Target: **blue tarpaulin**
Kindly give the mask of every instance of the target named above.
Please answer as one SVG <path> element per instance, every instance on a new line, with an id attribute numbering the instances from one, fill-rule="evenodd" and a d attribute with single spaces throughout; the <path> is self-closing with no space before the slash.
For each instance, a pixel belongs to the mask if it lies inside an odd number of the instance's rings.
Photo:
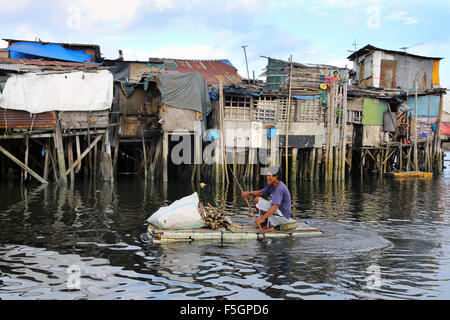
<path id="1" fill-rule="evenodd" d="M 75 50 L 67 49 L 62 46 L 58 44 L 47 44 L 27 42 L 17 42 L 8 47 L 8 49 L 10 52 L 10 58 L 19 59 L 25 58 L 34 59 L 41 57 L 56 59 L 66 61 L 87 63 L 94 62 L 93 57 L 94 56 L 84 53 L 84 50 Z"/>
<path id="2" fill-rule="evenodd" d="M 305 96 L 301 96 L 293 95 L 292 98 L 300 100 L 313 100 L 318 99 L 322 97 L 322 95 Z"/>

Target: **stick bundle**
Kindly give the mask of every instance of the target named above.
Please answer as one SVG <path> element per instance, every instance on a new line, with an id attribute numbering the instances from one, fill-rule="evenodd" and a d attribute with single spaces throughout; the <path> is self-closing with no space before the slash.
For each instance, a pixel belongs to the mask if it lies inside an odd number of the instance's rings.
<path id="1" fill-rule="evenodd" d="M 206 225 L 210 228 L 214 230 L 223 231 L 229 230 L 230 231 L 235 232 L 237 226 L 233 224 L 231 220 L 226 213 L 214 207 L 210 204 L 203 206 L 203 203 L 199 202 L 199 212 Z"/>

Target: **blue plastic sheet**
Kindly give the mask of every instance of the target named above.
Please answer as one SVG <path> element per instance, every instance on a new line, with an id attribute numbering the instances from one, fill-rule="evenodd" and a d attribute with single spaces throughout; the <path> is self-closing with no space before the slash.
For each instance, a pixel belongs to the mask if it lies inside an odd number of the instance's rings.
<path id="1" fill-rule="evenodd" d="M 323 96 L 321 95 L 305 96 L 298 96 L 295 95 L 291 96 L 295 99 L 302 100 L 314 100 L 318 99 Z"/>
<path id="2" fill-rule="evenodd" d="M 74 62 L 89 63 L 94 62 L 93 56 L 84 53 L 84 50 L 73 50 L 67 49 L 62 46 L 58 44 L 48 44 L 25 42 L 17 42 L 8 47 L 8 49 L 10 52 L 10 58 L 19 59 L 25 58 L 34 59 L 41 57 L 56 59 L 66 61 Z"/>

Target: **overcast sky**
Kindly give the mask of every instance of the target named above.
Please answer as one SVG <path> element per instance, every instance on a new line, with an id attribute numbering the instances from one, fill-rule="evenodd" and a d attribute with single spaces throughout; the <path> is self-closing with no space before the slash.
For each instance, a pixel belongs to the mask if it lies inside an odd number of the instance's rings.
<path id="1" fill-rule="evenodd" d="M 250 74 L 254 70 L 257 75 L 262 73 L 267 61 L 259 56 L 269 56 L 287 60 L 292 53 L 294 61 L 308 63 L 321 63 L 339 66 L 352 65 L 345 59 L 354 48 L 355 39 L 358 49 L 368 44 L 387 49 L 398 50 L 402 47 L 413 46 L 406 51 L 415 54 L 446 58 L 441 62 L 441 85 L 450 88 L 450 36 L 449 29 L 450 1 L 418 0 L 399 1 L 371 0 L 362 1 L 352 0 L 267 0 L 263 1 L 253 0 L 218 1 L 210 0 L 78 0 L 41 1 L 23 0 L 0 0 L 0 37 L 60 42 L 100 44 L 103 56 L 107 58 L 117 58 L 119 49 L 123 49 L 125 60 L 146 60 L 150 57 L 205 59 L 229 59 L 243 77 L 247 74 L 242 46 L 246 45 Z"/>

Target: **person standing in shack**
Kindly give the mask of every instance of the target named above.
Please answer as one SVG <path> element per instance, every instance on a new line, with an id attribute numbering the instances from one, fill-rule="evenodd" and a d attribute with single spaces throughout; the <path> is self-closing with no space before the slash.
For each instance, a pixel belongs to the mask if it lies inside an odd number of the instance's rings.
<path id="1" fill-rule="evenodd" d="M 282 170 L 278 167 L 272 167 L 268 169 L 267 177 L 266 177 L 268 185 L 261 190 L 246 192 L 242 192 L 242 197 L 246 198 L 251 195 L 255 197 L 254 202 L 260 213 L 259 218 L 255 219 L 256 227 L 260 225 L 264 231 L 271 231 L 283 224 L 295 222 L 295 220 L 291 219 L 291 195 L 286 185 L 281 180 Z M 271 195 L 271 200 L 267 200 L 261 197 L 269 198 Z"/>

